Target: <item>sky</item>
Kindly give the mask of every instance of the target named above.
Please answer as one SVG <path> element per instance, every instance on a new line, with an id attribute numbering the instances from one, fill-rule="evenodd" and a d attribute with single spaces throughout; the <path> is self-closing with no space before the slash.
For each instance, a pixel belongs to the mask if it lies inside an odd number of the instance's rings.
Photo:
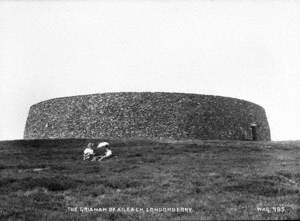
<path id="1" fill-rule="evenodd" d="M 265 108 L 271 129 L 272 140 L 300 140 L 300 1 L 253 1 L 217 0 L 213 1 L 177 0 L 140 0 L 66 1 L 62 0 L 46 1 L 0 1 L 0 140 L 22 139 L 26 120 L 30 106 L 38 102 L 51 98 L 96 93 L 127 91 L 151 91 L 195 93 L 234 97 L 257 103 Z"/>

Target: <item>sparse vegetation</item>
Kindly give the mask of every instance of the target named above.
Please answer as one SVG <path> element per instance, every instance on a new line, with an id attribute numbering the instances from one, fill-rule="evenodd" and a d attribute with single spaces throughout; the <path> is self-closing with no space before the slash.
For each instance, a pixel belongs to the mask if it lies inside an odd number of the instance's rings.
<path id="1" fill-rule="evenodd" d="M 202 141 L 196 140 L 159 142 L 142 140 L 116 141 L 111 140 L 114 157 L 100 163 L 82 161 L 81 155 L 83 148 L 90 140 L 82 140 L 67 139 L 63 140 L 36 140 L 0 142 L 0 219 L 9 220 L 175 220 L 256 219 L 300 219 L 300 213 L 300 160 L 300 142 L 250 142 L 228 141 Z M 176 213 L 168 212 L 88 212 L 70 211 L 76 207 L 105 208 L 113 207 L 118 208 L 165 208 L 176 207 L 192 208 L 192 213 L 180 212 Z"/>

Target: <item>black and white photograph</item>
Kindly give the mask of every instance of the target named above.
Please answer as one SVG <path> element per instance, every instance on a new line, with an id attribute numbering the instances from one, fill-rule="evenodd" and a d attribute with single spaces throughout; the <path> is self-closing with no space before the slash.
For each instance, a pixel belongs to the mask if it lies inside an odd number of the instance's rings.
<path id="1" fill-rule="evenodd" d="M 300 1 L 296 0 L 15 0 L 1 0 L 0 6 L 0 220 L 106 221 L 223 220 L 300 220 Z"/>

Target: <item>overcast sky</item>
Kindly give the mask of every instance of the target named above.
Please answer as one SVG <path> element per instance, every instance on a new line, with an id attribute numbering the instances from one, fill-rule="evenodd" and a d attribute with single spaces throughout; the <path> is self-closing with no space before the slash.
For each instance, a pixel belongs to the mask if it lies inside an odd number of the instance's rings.
<path id="1" fill-rule="evenodd" d="M 203 1 L 181 0 L 174 1 L 158 0 L 122 0 L 112 1 L 0 1 L 0 140 L 15 139 L 22 139 L 25 124 L 30 105 L 51 98 L 83 94 L 123 91 L 158 91 L 209 94 L 234 97 L 251 101 L 264 107 L 270 122 L 272 140 L 281 140 L 300 139 L 300 1 Z"/>

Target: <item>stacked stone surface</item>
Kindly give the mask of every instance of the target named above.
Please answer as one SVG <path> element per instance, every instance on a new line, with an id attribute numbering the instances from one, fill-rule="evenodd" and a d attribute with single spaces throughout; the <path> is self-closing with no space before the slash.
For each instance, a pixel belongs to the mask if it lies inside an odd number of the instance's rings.
<path id="1" fill-rule="evenodd" d="M 177 93 L 173 93 L 127 92 L 125 93 L 110 93 L 86 95 L 51 99 L 31 106 L 24 133 L 24 139 L 31 139 L 68 138 L 162 138 L 185 139 L 197 139 L 248 140 L 252 137 L 250 124 L 255 122 L 257 125 L 257 140 L 270 140 L 270 131 L 266 115 L 264 109 L 260 106 L 250 102 L 238 99 L 218 96 Z"/>

